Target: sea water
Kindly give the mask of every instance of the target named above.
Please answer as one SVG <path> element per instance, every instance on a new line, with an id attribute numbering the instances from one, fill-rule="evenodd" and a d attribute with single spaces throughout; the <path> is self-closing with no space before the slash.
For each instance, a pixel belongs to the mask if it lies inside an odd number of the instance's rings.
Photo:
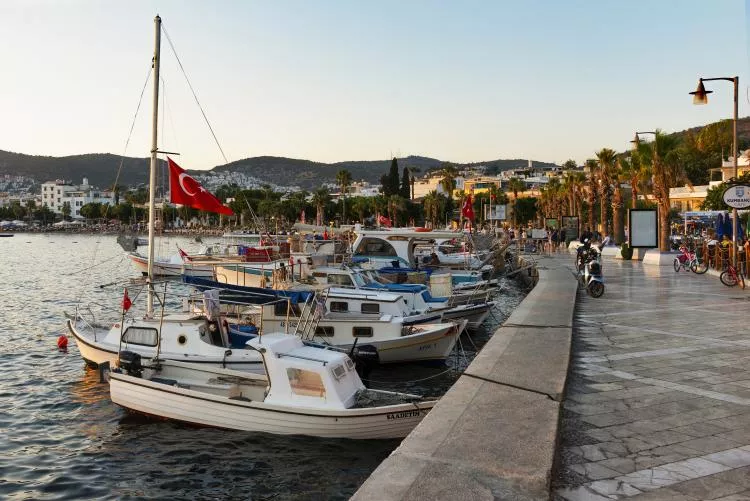
<path id="1" fill-rule="evenodd" d="M 98 371 L 85 366 L 71 336 L 67 351 L 58 350 L 57 338 L 66 332 L 65 314 L 73 314 L 78 304 L 99 321 L 110 322 L 117 318 L 125 286 L 137 309 L 144 301 L 137 275 L 113 235 L 20 233 L 10 238 L 0 238 L 0 499 L 347 499 L 400 441 L 396 440 L 339 440 L 198 428 L 131 415 L 110 402 L 107 383 L 101 383 Z M 445 367 L 429 367 L 418 365 L 392 366 L 376 369 L 369 377 L 371 387 L 435 396 L 444 394 L 496 327 L 524 297 L 513 281 L 503 281 L 499 302 L 481 331 L 462 337 L 458 348 Z M 177 254 L 177 247 L 196 252 L 200 245 L 190 238 L 161 239 L 155 248 L 157 255 Z M 190 290 L 178 281 L 167 284 L 170 293 L 187 294 Z M 179 300 L 167 306 L 176 309 Z"/>

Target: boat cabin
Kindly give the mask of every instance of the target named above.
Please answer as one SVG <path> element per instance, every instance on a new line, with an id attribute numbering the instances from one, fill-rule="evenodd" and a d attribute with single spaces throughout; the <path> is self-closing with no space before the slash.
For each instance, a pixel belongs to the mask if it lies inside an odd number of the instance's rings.
<path id="1" fill-rule="evenodd" d="M 285 334 L 268 334 L 256 338 L 248 342 L 248 347 L 259 351 L 263 356 L 270 388 L 263 403 L 287 406 L 344 409 L 353 407 L 356 403 L 358 393 L 366 389 L 356 371 L 354 362 L 343 352 L 306 346 L 299 337 Z"/>

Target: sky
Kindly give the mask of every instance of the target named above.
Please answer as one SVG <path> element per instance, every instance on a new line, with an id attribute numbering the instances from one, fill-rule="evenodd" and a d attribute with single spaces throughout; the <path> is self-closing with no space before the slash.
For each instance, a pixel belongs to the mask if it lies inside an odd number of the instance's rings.
<path id="1" fill-rule="evenodd" d="M 454 162 L 478 162 L 502 158 L 519 158 L 561 163 L 570 158 L 581 163 L 605 146 L 623 152 L 636 131 L 660 129 L 672 132 L 732 117 L 732 84 L 723 81 L 706 83 L 714 91 L 707 106 L 692 106 L 690 93 L 700 78 L 740 76 L 739 115 L 747 116 L 750 99 L 746 0 L 435 0 L 319 1 L 299 0 L 255 1 L 131 0 L 123 3 L 100 0 L 1 0 L 0 11 L 0 150 L 29 154 L 59 156 L 105 152 L 145 158 L 150 152 L 152 89 L 149 82 L 135 116 L 153 53 L 154 15 L 159 14 L 228 162 L 267 154 L 325 162 L 386 159 L 393 156 L 422 155 Z M 225 163 L 166 39 L 162 39 L 162 101 L 160 105 L 159 149 L 180 152 L 179 163 L 188 169 L 208 169 Z"/>

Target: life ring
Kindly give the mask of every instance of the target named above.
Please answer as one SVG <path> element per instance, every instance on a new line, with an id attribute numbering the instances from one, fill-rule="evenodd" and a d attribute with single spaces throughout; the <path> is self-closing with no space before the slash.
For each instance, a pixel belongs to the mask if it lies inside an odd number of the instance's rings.
<path id="1" fill-rule="evenodd" d="M 433 230 L 428 228 L 422 227 L 416 227 L 414 231 L 419 232 L 429 232 Z"/>

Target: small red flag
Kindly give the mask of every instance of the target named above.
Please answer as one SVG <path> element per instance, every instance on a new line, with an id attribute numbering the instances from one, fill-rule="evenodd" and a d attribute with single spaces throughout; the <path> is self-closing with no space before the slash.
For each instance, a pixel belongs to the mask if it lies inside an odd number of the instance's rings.
<path id="1" fill-rule="evenodd" d="M 462 215 L 466 218 L 470 220 L 474 220 L 474 212 L 473 208 L 472 197 L 470 193 L 464 201 L 462 208 Z"/>
<path id="2" fill-rule="evenodd" d="M 122 301 L 122 305 L 123 311 L 128 311 L 132 305 L 132 302 L 129 297 L 127 288 L 125 288 L 124 293 L 124 295 Z"/>
<path id="3" fill-rule="evenodd" d="M 167 158 L 170 174 L 170 201 L 174 203 L 184 205 L 201 210 L 228 215 L 234 215 L 233 211 L 228 207 L 223 204 L 203 187 L 170 158 Z"/>
<path id="4" fill-rule="evenodd" d="M 389 228 L 392 226 L 392 222 L 389 218 L 382 215 L 381 214 L 378 218 L 378 223 L 383 226 L 385 226 Z"/>

